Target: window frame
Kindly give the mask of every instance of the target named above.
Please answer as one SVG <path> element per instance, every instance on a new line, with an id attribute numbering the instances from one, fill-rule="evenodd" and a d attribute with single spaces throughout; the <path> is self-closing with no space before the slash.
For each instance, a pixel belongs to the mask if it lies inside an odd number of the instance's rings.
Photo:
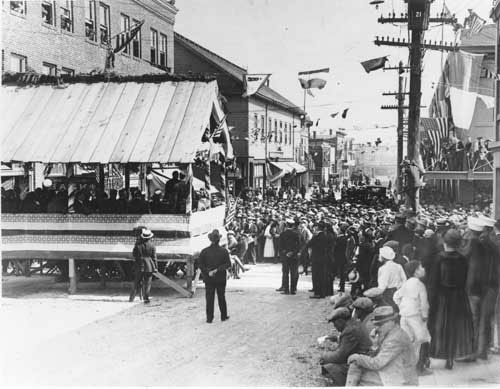
<path id="1" fill-rule="evenodd" d="M 71 77 L 73 77 L 75 74 L 75 70 L 70 68 L 64 67 L 62 67 L 60 73 L 62 75 L 67 75 Z"/>
<path id="2" fill-rule="evenodd" d="M 288 127 L 287 123 L 284 123 L 284 142 L 285 144 L 289 144 L 288 141 Z"/>
<path id="3" fill-rule="evenodd" d="M 159 63 L 160 67 L 162 67 L 167 68 L 168 66 L 167 58 L 168 58 L 167 52 L 168 48 L 168 36 L 160 32 L 159 58 Z M 164 63 L 162 65 L 162 54 L 164 57 L 163 61 Z"/>
<path id="4" fill-rule="evenodd" d="M 41 4 L 40 2 L 41 7 L 42 15 L 41 13 L 42 19 L 42 21 L 43 25 L 48 26 L 56 27 L 55 3 L 54 1 L 48 0 L 42 0 Z M 51 13 L 50 11 L 51 22 L 44 20 L 43 11 L 44 13 L 44 5 L 49 6 L 51 6 L 50 7 Z"/>
<path id="5" fill-rule="evenodd" d="M 27 56 L 11 52 L 9 56 L 9 69 L 10 71 L 14 71 L 20 73 L 25 73 L 27 69 Z M 22 69 L 20 70 L 13 70 L 11 65 L 12 65 L 13 58 L 17 58 L 18 64 L 22 65 L 22 64 L 24 60 L 24 70 L 23 68 L 22 70 L 23 66 L 19 66 L 18 68 Z"/>
<path id="6" fill-rule="evenodd" d="M 58 72 L 57 65 L 52 63 L 46 62 L 42 62 L 42 68 L 54 69 L 54 74 L 51 74 L 51 72 L 47 73 L 42 73 L 50 76 L 57 76 L 58 74 Z"/>
<path id="7" fill-rule="evenodd" d="M 73 0 L 65 0 L 66 2 L 65 6 L 60 5 L 59 7 L 60 11 L 60 22 L 61 30 L 66 32 L 73 33 L 74 31 L 74 9 Z M 69 20 L 69 29 L 68 29 L 62 26 L 65 24 L 67 20 Z M 69 13 L 69 17 L 68 17 L 64 14 L 66 11 Z"/>
<path id="8" fill-rule="evenodd" d="M 9 10 L 11 14 L 21 17 L 26 17 L 27 9 L 27 1 L 25 0 L 20 0 L 18 1 L 9 1 Z M 12 8 L 13 3 L 21 3 L 22 7 L 22 12 L 20 12 Z"/>
<path id="9" fill-rule="evenodd" d="M 97 42 L 97 30 L 96 25 L 97 27 L 96 12 L 96 0 L 86 0 L 85 13 L 85 35 L 86 39 L 93 42 Z"/>
<path id="10" fill-rule="evenodd" d="M 158 32 L 155 28 L 150 28 L 150 62 L 153 66 L 158 64 L 158 53 L 159 55 L 158 48 Z"/>
<path id="11" fill-rule="evenodd" d="M 132 41 L 132 48 L 131 52 L 133 57 L 138 59 L 142 58 L 142 29 L 139 29 L 137 33 L 134 37 Z M 133 25 L 140 23 L 141 22 L 135 19 L 132 19 Z M 138 55 L 135 54 L 136 44 L 137 44 Z"/>
<path id="12" fill-rule="evenodd" d="M 99 4 L 99 40 L 100 44 L 105 45 L 110 44 L 111 32 L 110 8 L 110 6 L 105 3 L 101 1 Z M 104 10 L 104 17 L 101 17 L 102 10 Z M 105 30 L 105 35 L 104 33 Z"/>
<path id="13" fill-rule="evenodd" d="M 274 121 L 274 139 L 275 137 L 274 142 L 277 143 L 278 143 L 278 122 L 276 118 Z"/>

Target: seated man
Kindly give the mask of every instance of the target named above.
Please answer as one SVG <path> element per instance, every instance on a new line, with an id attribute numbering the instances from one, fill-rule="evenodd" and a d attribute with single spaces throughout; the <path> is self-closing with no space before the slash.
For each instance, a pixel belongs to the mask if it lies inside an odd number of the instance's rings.
<path id="1" fill-rule="evenodd" d="M 349 356 L 353 354 L 364 354 L 370 350 L 371 342 L 368 334 L 362 325 L 360 321 L 351 318 L 351 312 L 345 306 L 334 310 L 330 316 L 329 319 L 340 333 L 338 340 L 338 347 L 332 352 L 327 352 L 322 355 L 319 362 L 322 366 L 322 374 L 333 380 L 333 386 L 345 386 L 346 380 L 348 369 L 347 361 Z"/>
<path id="2" fill-rule="evenodd" d="M 416 361 L 411 342 L 408 336 L 400 327 L 396 322 L 398 315 L 391 306 L 383 306 L 375 309 L 373 322 L 377 329 L 379 342 L 380 346 L 374 356 L 362 355 L 358 353 L 351 355 L 348 359 L 349 366 L 346 383 L 346 386 L 389 386 L 418 385 L 418 378 L 416 372 Z"/>

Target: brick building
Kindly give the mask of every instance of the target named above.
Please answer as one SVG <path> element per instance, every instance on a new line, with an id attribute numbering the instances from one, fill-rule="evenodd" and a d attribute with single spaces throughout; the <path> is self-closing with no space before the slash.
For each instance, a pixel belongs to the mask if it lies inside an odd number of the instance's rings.
<path id="1" fill-rule="evenodd" d="M 233 145 L 237 159 L 239 175 L 234 177 L 237 189 L 247 186 L 262 188 L 264 183 L 264 172 L 266 158 L 269 163 L 267 177 L 271 184 L 278 186 L 291 181 L 296 184 L 307 184 L 304 174 L 307 169 L 306 165 L 302 165 L 298 162 L 304 162 L 304 156 L 308 149 L 302 135 L 308 133 L 304 125 L 304 111 L 267 85 L 262 86 L 256 94 L 246 98 L 242 97 L 244 90 L 244 77 L 248 71 L 175 32 L 175 68 L 177 73 L 206 73 L 216 75 L 220 91 L 225 99 L 228 126 L 234 127 L 231 133 Z M 266 131 L 268 136 L 266 156 Z"/>
<path id="2" fill-rule="evenodd" d="M 121 0 L 83 1 L 60 0 L 56 1 L 2 1 L 2 71 L 23 72 L 32 69 L 38 73 L 51 74 L 67 74 L 88 73 L 94 70 L 104 70 L 106 55 L 106 43 L 110 38 L 114 46 L 116 42 L 115 35 L 141 21 L 145 21 L 138 36 L 115 58 L 115 69 L 116 73 L 133 74 L 158 73 L 173 71 L 174 61 L 174 50 L 173 41 L 175 17 L 178 10 L 174 5 L 175 1 L 159 0 Z"/>

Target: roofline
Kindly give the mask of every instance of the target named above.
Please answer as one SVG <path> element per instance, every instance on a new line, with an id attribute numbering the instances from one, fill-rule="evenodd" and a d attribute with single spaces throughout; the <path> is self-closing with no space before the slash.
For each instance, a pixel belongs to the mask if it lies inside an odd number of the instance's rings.
<path id="1" fill-rule="evenodd" d="M 263 95 L 259 92 L 250 97 L 255 97 L 274 104 L 280 106 L 285 109 L 296 113 L 299 115 L 304 115 L 307 113 L 300 108 L 301 107 L 295 106 L 289 106 Z M 277 93 L 279 92 L 274 91 Z"/>

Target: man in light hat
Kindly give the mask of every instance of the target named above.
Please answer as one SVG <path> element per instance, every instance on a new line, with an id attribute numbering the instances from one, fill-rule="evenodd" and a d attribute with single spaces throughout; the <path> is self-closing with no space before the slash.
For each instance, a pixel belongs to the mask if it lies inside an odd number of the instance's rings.
<path id="1" fill-rule="evenodd" d="M 226 275 L 226 271 L 231 265 L 229 254 L 227 250 L 219 245 L 220 240 L 222 236 L 216 228 L 207 236 L 211 242 L 210 246 L 203 249 L 200 254 L 199 261 L 199 267 L 202 273 L 205 285 L 206 297 L 206 319 L 207 323 L 212 323 L 214 315 L 214 306 L 215 292 L 217 291 L 218 302 L 221 315 L 221 320 L 225 321 L 229 319 L 227 312 L 227 305 L 225 297 L 225 291 L 227 279 Z"/>
<path id="2" fill-rule="evenodd" d="M 366 354 L 370 349 L 371 345 L 371 341 L 366 330 L 359 321 L 352 318 L 349 309 L 342 307 L 334 310 L 328 318 L 328 322 L 333 322 L 335 328 L 340 334 L 338 337 L 338 347 L 332 352 L 323 353 L 320 360 L 322 374 L 333 380 L 334 386 L 345 386 L 348 368 L 347 361 L 350 355 L 355 354 Z"/>
<path id="3" fill-rule="evenodd" d="M 406 276 L 402 266 L 394 262 L 395 254 L 394 250 L 387 246 L 383 246 L 379 251 L 379 261 L 383 263 L 381 267 L 378 270 L 378 279 L 377 277 L 378 287 L 384 292 L 384 297 L 396 311 L 398 309 L 393 300 L 393 296 L 397 289 L 399 289 L 406 280 Z"/>
<path id="4" fill-rule="evenodd" d="M 399 326 L 396 322 L 398 316 L 391 306 L 384 306 L 375 308 L 373 323 L 377 329 L 380 346 L 377 352 L 374 356 L 355 354 L 351 355 L 348 359 L 349 368 L 345 386 L 391 386 L 418 385 L 418 379 L 415 366 L 416 360 L 409 337 Z"/>
<path id="5" fill-rule="evenodd" d="M 153 273 L 157 271 L 157 264 L 156 249 L 154 245 L 151 241 L 151 239 L 154 235 L 151 231 L 143 227 L 141 233 L 135 244 L 133 251 L 133 255 L 135 260 L 135 275 L 133 287 L 130 294 L 129 299 L 130 303 L 134 301 L 136 294 L 142 290 L 142 296 L 145 304 L 150 304 L 149 294 L 151 289 L 152 277 Z"/>

